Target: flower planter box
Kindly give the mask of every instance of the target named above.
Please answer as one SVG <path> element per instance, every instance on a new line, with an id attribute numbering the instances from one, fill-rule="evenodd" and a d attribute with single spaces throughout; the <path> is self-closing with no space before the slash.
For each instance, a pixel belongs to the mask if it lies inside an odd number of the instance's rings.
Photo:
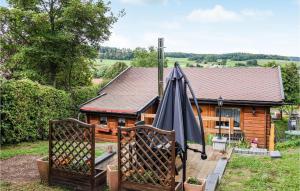
<path id="1" fill-rule="evenodd" d="M 41 182 L 46 183 L 48 183 L 49 175 L 49 163 L 48 156 L 45 156 L 36 160 L 40 176 L 41 180 Z"/>
<path id="2" fill-rule="evenodd" d="M 184 186 L 185 191 L 203 191 L 205 190 L 206 180 L 207 179 L 203 179 L 199 178 L 198 179 L 201 183 L 200 185 L 196 184 L 192 184 L 188 183 L 188 180 L 185 181 Z"/>
<path id="3" fill-rule="evenodd" d="M 110 191 L 118 191 L 118 169 L 116 165 L 107 165 L 107 183 Z"/>

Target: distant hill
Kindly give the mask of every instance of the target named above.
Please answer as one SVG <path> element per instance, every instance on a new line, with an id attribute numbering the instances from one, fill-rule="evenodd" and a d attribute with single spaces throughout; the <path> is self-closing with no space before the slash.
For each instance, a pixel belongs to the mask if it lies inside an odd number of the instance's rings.
<path id="1" fill-rule="evenodd" d="M 186 58 L 189 60 L 199 62 L 207 61 L 208 62 L 215 62 L 219 60 L 245 61 L 249 60 L 260 59 L 277 60 L 296 61 L 300 61 L 300 57 L 291 57 L 276 55 L 259 54 L 243 53 L 237 52 L 237 53 L 215 54 L 197 54 L 193 53 L 175 52 L 167 52 L 165 53 L 166 57 L 177 58 Z M 100 50 L 100 59 L 126 60 L 130 60 L 133 59 L 133 51 L 134 50 L 125 48 L 105 47 L 101 47 Z"/>

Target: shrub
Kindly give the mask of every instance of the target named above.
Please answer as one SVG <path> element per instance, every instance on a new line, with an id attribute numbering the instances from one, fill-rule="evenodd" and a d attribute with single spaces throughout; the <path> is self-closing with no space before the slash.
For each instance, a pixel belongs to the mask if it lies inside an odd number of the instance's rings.
<path id="1" fill-rule="evenodd" d="M 127 64 L 123 62 L 116 62 L 116 63 L 112 65 L 106 70 L 104 75 L 103 77 L 107 79 L 112 79 L 114 78 L 120 73 L 127 68 L 128 68 Z"/>
<path id="2" fill-rule="evenodd" d="M 75 118 L 79 111 L 79 106 L 90 99 L 96 97 L 99 90 L 99 85 L 91 85 L 93 86 L 89 86 L 79 87 L 75 89 L 71 90 L 70 95 L 71 93 L 72 109 L 72 116 L 74 116 Z"/>
<path id="3" fill-rule="evenodd" d="M 300 145 L 300 139 L 299 137 L 295 137 L 291 139 L 284 142 L 276 143 L 276 149 L 280 150 L 284 149 L 291 148 L 299 147 Z"/>
<path id="4" fill-rule="evenodd" d="M 30 80 L 10 80 L 8 81 L 2 81 L 1 90 L 1 134 L 0 143 L 3 144 L 17 143 L 23 141 L 33 141 L 39 139 L 45 139 L 48 135 L 49 119 L 57 119 L 69 117 L 70 113 L 70 106 L 71 100 L 69 94 L 64 91 L 53 88 L 52 87 L 44 86 Z"/>

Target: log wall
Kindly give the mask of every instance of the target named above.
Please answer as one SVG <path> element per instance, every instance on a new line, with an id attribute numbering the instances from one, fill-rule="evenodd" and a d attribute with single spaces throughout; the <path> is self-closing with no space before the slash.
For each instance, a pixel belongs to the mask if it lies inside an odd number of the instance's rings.
<path id="1" fill-rule="evenodd" d="M 253 114 L 253 106 L 245 106 L 227 105 L 223 107 L 240 108 L 240 129 L 244 134 L 246 140 L 250 142 L 255 138 L 258 138 L 259 147 L 266 148 L 269 143 L 268 138 L 270 134 L 271 121 L 270 112 L 270 107 L 255 107 L 255 114 Z M 107 127 L 109 132 L 102 132 L 96 130 L 96 140 L 109 141 L 116 141 L 117 139 L 116 132 L 117 134 L 118 121 L 118 117 L 108 116 L 108 123 Z M 216 116 L 216 105 L 207 104 L 203 105 L 201 104 L 200 106 L 202 110 L 202 116 Z M 87 114 L 88 123 L 95 124 L 100 124 L 100 114 Z M 203 123 L 205 129 L 215 129 L 216 125 L 216 121 L 204 121 Z M 151 114 L 155 114 L 157 109 L 157 104 L 155 104 L 149 108 L 143 113 Z M 138 119 L 130 118 L 126 118 L 126 127 L 132 127 Z M 149 118 L 144 120 L 146 124 L 152 124 L 153 119 Z M 196 115 L 196 108 L 193 104 L 193 110 Z M 222 132 L 227 132 L 228 130 L 222 128 Z M 208 132 L 212 131 L 206 130 Z"/>

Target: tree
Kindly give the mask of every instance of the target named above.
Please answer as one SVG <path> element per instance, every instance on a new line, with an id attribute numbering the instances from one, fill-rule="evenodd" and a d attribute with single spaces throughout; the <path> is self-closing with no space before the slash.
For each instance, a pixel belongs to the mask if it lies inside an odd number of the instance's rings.
<path id="1" fill-rule="evenodd" d="M 110 66 L 106 71 L 103 77 L 107 79 L 112 79 L 116 77 L 117 75 L 123 71 L 128 68 L 127 64 L 123 62 L 116 62 L 116 63 Z"/>
<path id="2" fill-rule="evenodd" d="M 154 47 L 149 47 L 148 50 L 143 48 L 136 48 L 133 53 L 134 57 L 132 61 L 132 66 L 139 67 L 157 67 L 158 63 L 158 54 Z M 164 67 L 167 67 L 167 59 L 165 59 Z"/>
<path id="3" fill-rule="evenodd" d="M 27 77 L 45 84 L 50 84 L 56 87 L 67 89 L 74 86 L 89 84 L 92 76 L 90 69 L 93 63 L 93 59 L 97 58 L 100 43 L 108 39 L 111 33 L 110 28 L 116 22 L 118 17 L 114 16 L 110 10 L 109 4 L 105 4 L 102 0 L 91 1 L 71 0 L 38 0 L 30 1 L 10 0 L 9 4 L 11 8 L 0 7 L 1 38 L 0 43 L 2 48 L 1 53 L 1 61 L 4 65 L 6 70 L 10 71 L 13 78 Z M 119 16 L 124 13 L 121 11 Z"/>
<path id="4" fill-rule="evenodd" d="M 257 61 L 258 60 L 253 59 L 255 60 L 250 60 L 246 61 L 246 65 L 251 66 L 258 66 Z"/>
<path id="5" fill-rule="evenodd" d="M 299 83 L 300 79 L 297 66 L 295 63 L 289 63 L 287 64 L 281 68 L 281 72 L 283 85 L 285 98 L 285 102 L 290 105 L 286 105 L 280 108 L 282 110 L 289 115 L 292 114 L 293 111 L 296 106 L 300 104 L 300 98 L 299 94 L 300 90 Z M 279 65 L 275 62 L 274 61 L 266 64 L 265 67 L 278 67 Z"/>

